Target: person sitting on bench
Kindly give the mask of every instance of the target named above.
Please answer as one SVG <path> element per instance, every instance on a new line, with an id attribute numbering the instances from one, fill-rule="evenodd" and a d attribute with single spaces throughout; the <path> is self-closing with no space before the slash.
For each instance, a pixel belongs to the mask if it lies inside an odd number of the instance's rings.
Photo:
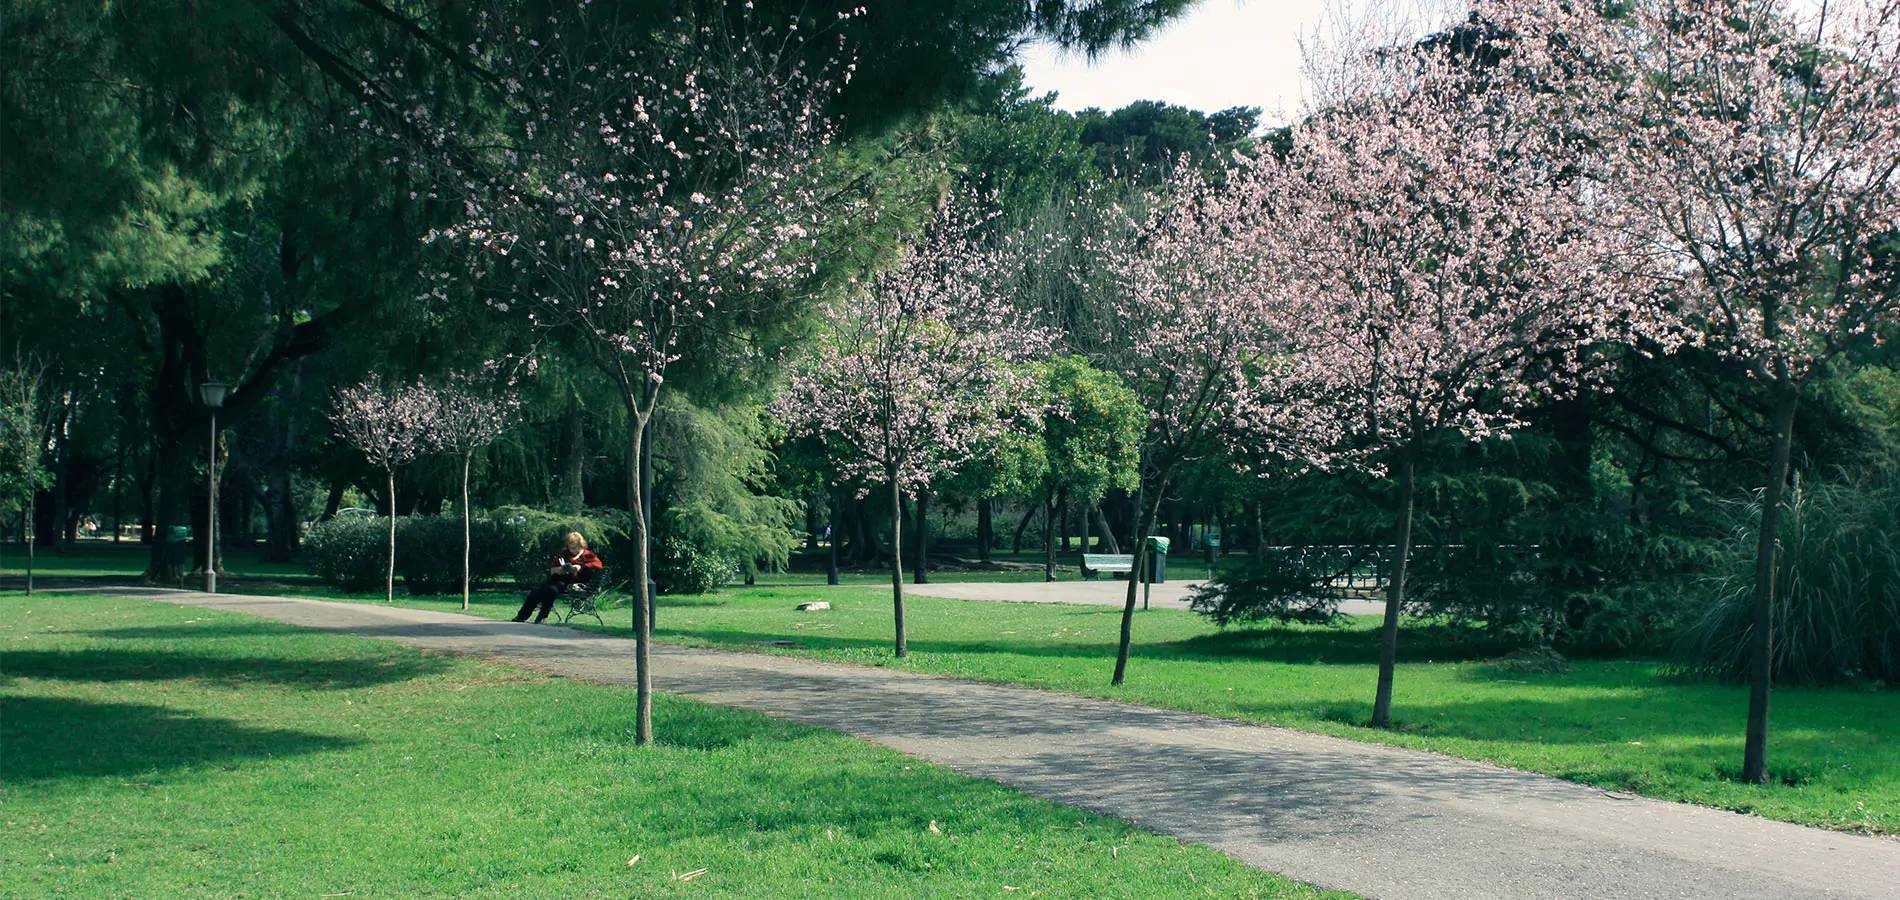
<path id="1" fill-rule="evenodd" d="M 560 594 L 586 584 L 601 571 L 603 565 L 598 556 L 588 549 L 584 537 L 578 532 L 570 532 L 566 537 L 563 551 L 553 561 L 543 582 L 528 594 L 513 622 L 526 622 L 531 611 L 538 607 L 538 614 L 533 621 L 538 624 L 544 622 L 551 611 L 554 601 Z"/>

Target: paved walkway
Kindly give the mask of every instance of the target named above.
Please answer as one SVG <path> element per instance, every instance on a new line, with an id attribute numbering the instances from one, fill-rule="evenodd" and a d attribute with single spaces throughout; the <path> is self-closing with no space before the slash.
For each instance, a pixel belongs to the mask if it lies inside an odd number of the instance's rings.
<path id="1" fill-rule="evenodd" d="M 1379 898 L 1470 900 L 1474 898 L 1694 898 L 1698 900 L 1893 899 L 1900 896 L 1900 843 L 1810 829 L 1697 807 L 1614 795 L 1563 781 L 1430 754 L 1033 690 L 928 677 L 884 669 L 655 645 L 655 685 L 660 690 L 845 732 L 1040 796 L 1121 818 L 1181 839 L 1209 844 L 1247 863 L 1317 884 Z M 519 624 L 420 610 L 305 600 L 146 589 L 119 593 L 242 613 L 330 631 L 527 664 L 598 682 L 632 683 L 631 641 L 562 628 Z"/>
<path id="2" fill-rule="evenodd" d="M 1078 604 L 1122 607 L 1125 603 L 1126 581 L 1105 580 L 1075 580 L 1052 582 L 981 582 L 906 584 L 906 594 L 965 600 Z M 1187 595 L 1202 579 L 1184 580 L 1177 578 L 1165 583 L 1153 585 L 1149 599 L 1151 607 L 1188 610 Z M 1383 615 L 1384 602 L 1347 600 L 1340 603 L 1341 612 L 1354 615 Z"/>

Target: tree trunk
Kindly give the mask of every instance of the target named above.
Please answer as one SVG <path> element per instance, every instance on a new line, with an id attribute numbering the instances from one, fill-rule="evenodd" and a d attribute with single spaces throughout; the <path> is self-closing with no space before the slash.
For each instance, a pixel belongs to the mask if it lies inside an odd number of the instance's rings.
<path id="1" fill-rule="evenodd" d="M 1091 542 L 1092 518 L 1094 514 L 1095 505 L 1091 503 L 1085 503 L 1080 511 L 1078 518 L 1080 553 L 1087 554 L 1092 552 Z"/>
<path id="2" fill-rule="evenodd" d="M 1117 657 L 1111 684 L 1118 686 L 1124 683 L 1131 643 L 1133 617 L 1142 581 L 1146 575 L 1149 557 L 1143 536 L 1151 529 L 1159 514 L 1169 472 L 1164 471 L 1156 480 L 1153 491 L 1154 501 L 1143 505 L 1143 490 L 1138 490 L 1135 501 L 1136 516 L 1134 538 L 1131 545 L 1135 564 L 1130 574 L 1120 626 Z"/>
<path id="3" fill-rule="evenodd" d="M 146 475 L 140 486 L 141 515 L 140 522 L 140 541 L 149 545 L 155 541 L 156 527 L 156 494 L 158 479 L 158 464 L 157 441 L 155 435 L 149 443 L 146 461 Z"/>
<path id="4" fill-rule="evenodd" d="M 986 563 L 991 561 L 991 546 L 994 540 L 993 499 L 985 497 L 977 500 L 977 526 L 978 560 Z"/>
<path id="5" fill-rule="evenodd" d="M 927 569 L 928 565 L 928 491 L 919 489 L 915 496 L 916 522 L 917 529 L 916 552 L 913 577 L 916 584 L 929 584 Z"/>
<path id="6" fill-rule="evenodd" d="M 34 531 L 36 526 L 34 519 L 37 491 L 30 486 L 26 493 L 26 504 L 25 515 L 22 522 L 23 541 L 25 545 L 26 556 L 25 577 L 26 587 L 25 594 L 30 597 L 33 592 L 34 583 L 35 539 Z"/>
<path id="7" fill-rule="evenodd" d="M 892 520 L 891 557 L 895 634 L 895 657 L 902 658 L 907 657 L 907 643 L 903 599 L 902 556 L 902 495 L 895 469 L 887 468 L 886 474 L 890 483 Z"/>
<path id="8" fill-rule="evenodd" d="M 393 467 L 386 468 L 389 503 L 388 551 L 386 581 L 386 602 L 393 603 L 393 584 L 396 538 L 395 487 Z"/>
<path id="9" fill-rule="evenodd" d="M 649 406 L 642 434 L 640 457 L 641 517 L 645 525 L 642 540 L 642 554 L 647 561 L 648 577 L 640 583 L 647 607 L 646 625 L 649 634 L 657 625 L 657 587 L 651 575 L 654 552 L 654 511 L 655 499 L 653 462 L 654 458 L 653 437 L 655 430 L 654 421 L 657 416 L 657 403 L 651 401 L 657 393 L 657 387 L 648 381 Z"/>
<path id="10" fill-rule="evenodd" d="M 1116 536 L 1100 503 L 1093 506 L 1092 511 L 1100 531 L 1104 552 L 1111 554 L 1118 554 L 1122 552 L 1121 545 Z"/>
<path id="11" fill-rule="evenodd" d="M 1790 463 L 1793 425 L 1799 396 L 1798 388 L 1785 377 L 1777 379 L 1773 421 L 1773 446 L 1764 490 L 1755 564 L 1755 578 L 1749 639 L 1750 661 L 1750 699 L 1746 730 L 1742 780 L 1747 783 L 1767 784 L 1766 756 L 1770 691 L 1772 679 L 1774 608 L 1776 562 L 1783 493 Z"/>
<path id="12" fill-rule="evenodd" d="M 829 490 L 830 505 L 829 540 L 829 550 L 827 564 L 827 585 L 840 585 L 839 569 L 840 555 L 840 542 L 843 537 L 842 517 L 843 505 L 835 488 Z"/>
<path id="13" fill-rule="evenodd" d="M 1021 555 L 1023 538 L 1027 528 L 1039 510 L 1040 503 L 1028 507 L 1015 529 L 1012 547 L 1012 555 Z"/>
<path id="14" fill-rule="evenodd" d="M 460 503 L 464 547 L 461 579 L 462 595 L 462 610 L 467 611 L 470 605 L 471 512 L 469 505 L 469 476 L 472 451 L 465 451 L 462 472 Z"/>
<path id="15" fill-rule="evenodd" d="M 632 566 L 635 600 L 632 604 L 632 621 L 636 642 L 636 746 L 646 746 L 652 742 L 650 657 L 651 623 L 647 586 L 651 576 L 648 548 L 649 527 L 645 512 L 643 479 L 641 473 L 647 422 L 633 393 L 632 386 L 623 384 L 624 399 L 629 410 L 628 443 L 625 462 L 628 488 L 628 509 L 633 528 L 631 547 L 634 557 Z M 650 400 L 654 393 L 649 382 L 643 389 L 644 396 Z"/>
<path id="16" fill-rule="evenodd" d="M 1406 573 L 1412 538 L 1413 513 L 1415 502 L 1415 465 L 1409 450 L 1399 459 L 1399 511 L 1391 580 L 1388 589 L 1388 601 L 1381 632 L 1380 663 L 1373 715 L 1371 725 L 1377 728 L 1391 728 L 1390 712 L 1394 675 L 1400 610 L 1404 600 Z"/>
<path id="17" fill-rule="evenodd" d="M 1070 524 L 1070 507 L 1066 490 L 1059 494 L 1057 504 L 1057 511 L 1055 517 L 1059 534 L 1060 552 L 1065 554 L 1072 551 Z"/>
<path id="18" fill-rule="evenodd" d="M 568 513 L 579 513 L 586 506 L 583 486 L 586 449 L 584 422 L 578 400 L 572 400 L 563 416 L 559 436 L 560 448 L 553 504 L 557 511 Z"/>
<path id="19" fill-rule="evenodd" d="M 1052 490 L 1046 496 L 1043 504 L 1045 529 L 1044 542 L 1045 582 L 1056 582 L 1055 568 L 1056 564 L 1056 548 L 1055 537 L 1057 529 L 1058 495 Z"/>

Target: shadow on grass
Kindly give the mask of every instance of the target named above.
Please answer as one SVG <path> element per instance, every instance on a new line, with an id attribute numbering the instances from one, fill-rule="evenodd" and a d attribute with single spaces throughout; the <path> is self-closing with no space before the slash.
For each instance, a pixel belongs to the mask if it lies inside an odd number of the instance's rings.
<path id="1" fill-rule="evenodd" d="M 253 728 L 234 721 L 198 716 L 157 706 L 36 697 L 0 697 L 0 783 L 14 783 L 100 776 L 130 776 L 212 763 L 313 753 L 351 747 L 356 741 L 296 731 Z"/>
<path id="2" fill-rule="evenodd" d="M 1182 640 L 1135 644 L 1133 653 L 1142 658 L 1208 662 L 1257 661 L 1297 664 L 1371 664 L 1378 659 L 1378 635 L 1374 629 L 1277 628 L 1215 633 Z M 1401 634 L 1398 655 L 1399 662 L 1461 662 L 1494 658 L 1515 648 L 1515 642 L 1464 629 L 1434 625 L 1409 628 Z M 834 636 L 815 631 L 747 631 L 716 627 L 672 629 L 656 628 L 656 640 L 698 641 L 744 649 L 786 640 L 796 641 L 797 648 L 811 650 L 876 650 L 891 647 L 890 637 L 865 638 Z M 1115 656 L 1117 645 L 1108 639 L 1068 642 L 1010 640 L 1006 638 L 955 641 L 921 638 L 914 634 L 907 641 L 912 650 L 925 653 L 994 654 L 1092 659 Z"/>
<path id="3" fill-rule="evenodd" d="M 1332 628 L 1282 627 L 1224 631 L 1146 648 L 1144 655 L 1259 660 L 1301 664 L 1344 663 L 1377 663 L 1379 648 L 1377 627 Z M 1440 624 L 1405 625 L 1399 633 L 1398 658 L 1400 662 L 1459 662 L 1494 658 L 1518 648 L 1520 641 L 1488 634 L 1480 630 Z"/>
<path id="4" fill-rule="evenodd" d="M 304 658 L 219 656 L 172 651 L 94 650 L 75 651 L 13 651 L 0 658 L 0 679 L 29 678 L 74 682 L 122 682 L 194 679 L 235 685 L 265 683 L 316 690 L 345 690 L 398 682 L 441 672 L 451 663 L 443 658 L 406 655 L 389 659 L 357 658 L 323 659 Z"/>
<path id="5" fill-rule="evenodd" d="M 155 639 L 174 640 L 178 639 L 193 640 L 214 638 L 274 636 L 287 636 L 308 633 L 308 629 L 286 624 L 260 621 L 252 623 L 187 624 L 82 630 L 74 633 L 107 640 L 142 640 Z M 5 666 L 0 664 L 0 671 L 4 671 Z"/>

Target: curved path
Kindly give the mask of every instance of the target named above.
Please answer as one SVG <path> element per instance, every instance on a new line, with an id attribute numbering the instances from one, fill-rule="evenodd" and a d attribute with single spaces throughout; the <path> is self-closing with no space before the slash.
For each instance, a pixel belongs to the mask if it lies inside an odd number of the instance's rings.
<path id="1" fill-rule="evenodd" d="M 1084 807 L 1186 840 L 1209 844 L 1247 863 L 1316 884 L 1378 898 L 1467 900 L 1473 898 L 1703 898 L 1714 900 L 1900 897 L 1900 843 L 1840 834 L 1691 806 L 1622 796 L 1563 781 L 1446 757 L 1285 730 L 1033 690 L 916 675 L 886 669 L 655 645 L 653 656 L 657 689 L 841 731 L 1050 799 Z M 253 615 L 328 631 L 389 639 L 419 647 L 495 658 L 604 683 L 632 683 L 632 642 L 564 628 L 528 625 L 420 610 L 294 599 L 144 589 L 108 591 Z"/>

